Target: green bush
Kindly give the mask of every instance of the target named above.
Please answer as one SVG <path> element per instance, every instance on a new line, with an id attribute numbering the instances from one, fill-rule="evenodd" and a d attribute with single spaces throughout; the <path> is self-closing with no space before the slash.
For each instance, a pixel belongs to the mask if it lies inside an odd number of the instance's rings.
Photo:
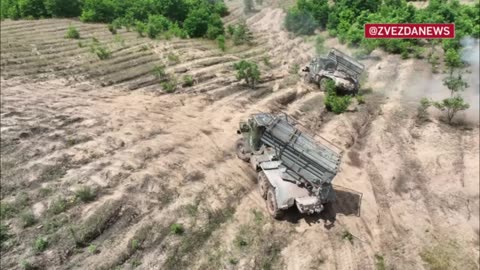
<path id="1" fill-rule="evenodd" d="M 244 21 L 241 23 L 237 24 L 234 30 L 232 38 L 234 45 L 250 44 L 253 39 L 253 35 Z"/>
<path id="2" fill-rule="evenodd" d="M 170 230 L 172 234 L 180 235 L 184 233 L 184 229 L 182 224 L 175 223 L 170 226 Z"/>
<path id="3" fill-rule="evenodd" d="M 177 86 L 177 82 L 176 82 L 175 78 L 171 78 L 171 79 L 161 84 L 163 91 L 167 93 L 171 93 L 175 92 Z"/>
<path id="4" fill-rule="evenodd" d="M 70 25 L 68 28 L 67 32 L 65 37 L 69 39 L 79 39 L 80 37 L 80 35 L 78 31 L 75 26 Z"/>
<path id="5" fill-rule="evenodd" d="M 42 237 L 38 237 L 35 241 L 33 246 L 35 251 L 38 252 L 42 252 L 48 248 L 49 244 L 49 243 L 47 239 Z"/>
<path id="6" fill-rule="evenodd" d="M 153 39 L 157 37 L 162 33 L 168 30 L 170 25 L 170 21 L 165 17 L 161 15 L 150 15 L 148 19 L 148 22 L 146 28 L 146 32 L 148 37 Z"/>
<path id="7" fill-rule="evenodd" d="M 165 66 L 163 65 L 157 65 L 152 69 L 152 73 L 157 79 L 161 79 L 165 77 L 166 75 Z"/>
<path id="8" fill-rule="evenodd" d="M 29 227 L 35 224 L 36 222 L 35 216 L 34 216 L 33 212 L 29 211 L 25 211 L 27 212 L 23 212 L 20 216 L 22 223 L 22 225 L 24 228 Z"/>
<path id="9" fill-rule="evenodd" d="M 221 51 L 225 51 L 226 50 L 225 41 L 225 37 L 223 35 L 219 35 L 216 39 L 218 47 L 219 47 Z"/>
<path id="10" fill-rule="evenodd" d="M 181 86 L 186 87 L 190 87 L 194 85 L 194 81 L 192 76 L 190 75 L 187 75 L 183 76 L 183 85 Z"/>
<path id="11" fill-rule="evenodd" d="M 96 192 L 91 188 L 87 186 L 83 186 L 75 192 L 76 198 L 80 199 L 83 202 L 90 202 L 96 199 Z"/>
<path id="12" fill-rule="evenodd" d="M 250 62 L 246 60 L 241 60 L 241 61 L 234 64 L 234 69 L 237 71 L 236 76 L 238 80 L 245 80 L 248 86 L 252 88 L 253 89 L 260 78 L 260 72 L 256 63 Z"/>
<path id="13" fill-rule="evenodd" d="M 223 23 L 220 16 L 218 14 L 214 14 L 210 16 L 206 34 L 206 37 L 213 40 L 214 39 L 215 39 L 219 36 L 224 34 L 224 28 Z"/>
<path id="14" fill-rule="evenodd" d="M 338 114 L 345 112 L 348 108 L 351 102 L 351 96 L 345 95 L 347 96 L 343 96 L 337 95 L 336 91 L 335 84 L 332 80 L 328 80 L 327 85 L 327 91 L 325 99 L 325 105 L 327 109 L 328 110 Z"/>
<path id="15" fill-rule="evenodd" d="M 203 37 L 207 33 L 209 22 L 210 15 L 208 10 L 204 8 L 200 8 L 202 9 L 192 10 L 187 17 L 184 22 L 183 27 L 190 37 Z"/>
<path id="16" fill-rule="evenodd" d="M 49 212 L 55 215 L 59 214 L 65 211 L 67 207 L 67 203 L 65 199 L 61 197 L 58 197 L 51 202 L 48 211 L 49 209 Z"/>
<path id="17" fill-rule="evenodd" d="M 147 25 L 145 23 L 138 21 L 135 24 L 135 30 L 138 34 L 139 37 L 144 37 L 147 30 Z"/>

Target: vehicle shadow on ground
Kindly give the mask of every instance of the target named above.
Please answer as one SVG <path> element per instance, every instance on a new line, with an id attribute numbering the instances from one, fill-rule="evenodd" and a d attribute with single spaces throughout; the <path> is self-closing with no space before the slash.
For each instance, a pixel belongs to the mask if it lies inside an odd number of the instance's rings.
<path id="1" fill-rule="evenodd" d="M 326 207 L 321 213 L 317 214 L 308 215 L 300 213 L 296 207 L 292 207 L 286 211 L 283 220 L 293 223 L 297 223 L 303 219 L 308 225 L 317 224 L 323 221 L 325 229 L 332 229 L 335 225 L 336 219 L 338 214 L 349 216 L 353 215 L 359 217 L 361 212 L 361 204 L 363 193 L 348 189 L 345 188 L 335 187 L 336 196 L 336 200 L 334 203 L 326 205 Z"/>

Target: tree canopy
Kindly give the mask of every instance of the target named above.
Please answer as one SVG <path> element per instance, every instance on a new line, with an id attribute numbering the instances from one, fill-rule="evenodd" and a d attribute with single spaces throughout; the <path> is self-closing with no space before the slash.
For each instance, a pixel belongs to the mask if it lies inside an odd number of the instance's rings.
<path id="1" fill-rule="evenodd" d="M 172 34 L 184 37 L 207 37 L 213 39 L 225 33 L 221 16 L 228 15 L 228 10 L 223 0 L 137 0 L 133 1 L 125 0 L 1 0 L 1 19 L 39 18 L 58 17 L 78 17 L 85 22 L 96 22 L 111 23 L 115 21 L 115 25 L 130 27 L 137 25 L 137 29 L 142 29 L 142 35 L 146 33 L 149 37 L 154 38 L 164 32 L 168 31 Z"/>

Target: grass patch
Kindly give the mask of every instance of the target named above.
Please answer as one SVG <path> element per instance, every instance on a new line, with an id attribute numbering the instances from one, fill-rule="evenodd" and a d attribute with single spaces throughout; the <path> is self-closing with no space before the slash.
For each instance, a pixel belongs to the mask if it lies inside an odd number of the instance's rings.
<path id="1" fill-rule="evenodd" d="M 158 79 L 163 79 L 166 75 L 165 66 L 163 65 L 156 65 L 152 70 L 152 74 Z"/>
<path id="2" fill-rule="evenodd" d="M 167 58 L 170 64 L 176 64 L 180 63 L 180 60 L 178 55 L 171 53 L 170 52 L 167 56 Z"/>
<path id="3" fill-rule="evenodd" d="M 85 203 L 93 201 L 96 197 L 96 193 L 93 189 L 88 186 L 84 186 L 75 192 L 76 198 L 80 199 L 81 201 Z"/>
<path id="4" fill-rule="evenodd" d="M 172 93 L 175 92 L 177 85 L 176 79 L 174 78 L 169 79 L 171 80 L 161 83 L 161 86 L 164 92 L 168 93 Z"/>
<path id="5" fill-rule="evenodd" d="M 5 225 L 4 224 L 0 224 L 0 249 L 2 249 L 2 251 L 5 247 L 5 243 L 10 239 L 11 235 L 9 232 L 9 228 Z"/>
<path id="6" fill-rule="evenodd" d="M 68 39 L 80 39 L 80 34 L 76 27 L 70 25 L 67 30 L 66 36 L 64 36 Z"/>
<path id="7" fill-rule="evenodd" d="M 67 209 L 67 202 L 65 198 L 61 197 L 57 197 L 51 202 L 49 207 L 48 210 L 51 214 L 55 215 L 59 214 L 63 212 Z"/>
<path id="8" fill-rule="evenodd" d="M 183 237 L 180 243 L 173 250 L 166 260 L 164 266 L 165 269 L 189 269 L 189 265 L 195 261 L 193 259 L 196 254 L 208 240 L 211 236 L 213 232 L 219 228 L 224 223 L 232 217 L 234 210 L 231 206 L 224 209 L 207 212 L 208 218 L 208 223 L 197 230 L 191 232 Z"/>
<path id="9" fill-rule="evenodd" d="M 63 161 L 56 164 L 47 166 L 43 169 L 39 176 L 38 180 L 44 182 L 57 180 L 63 177 L 67 173 L 67 169 L 68 165 L 66 161 Z"/>
<path id="10" fill-rule="evenodd" d="M 171 233 L 177 235 L 182 235 L 184 232 L 184 228 L 182 224 L 175 223 L 171 225 L 170 228 Z"/>
<path id="11" fill-rule="evenodd" d="M 97 246 L 93 244 L 90 244 L 87 249 L 90 254 L 97 254 L 98 252 Z"/>
<path id="12" fill-rule="evenodd" d="M 44 251 L 48 248 L 49 244 L 48 240 L 46 238 L 42 237 L 38 237 L 34 242 L 33 247 L 35 252 L 40 253 Z"/>
<path id="13" fill-rule="evenodd" d="M 425 268 L 432 270 L 439 270 L 462 269 L 477 269 L 477 265 L 473 255 L 468 253 L 465 249 L 456 242 L 446 240 L 435 245 L 426 247 L 421 251 L 420 256 L 425 263 L 427 267 Z"/>
<path id="14" fill-rule="evenodd" d="M 353 244 L 353 241 L 354 237 L 348 230 L 344 230 L 342 233 L 342 238 L 343 240 L 347 240 L 351 243 Z"/>
<path id="15" fill-rule="evenodd" d="M 23 228 L 26 228 L 31 226 L 35 224 L 37 221 L 32 211 L 28 210 L 30 211 L 26 211 L 21 214 L 20 217 L 22 224 Z"/>
<path id="16" fill-rule="evenodd" d="M 194 85 L 194 80 L 192 76 L 190 75 L 187 75 L 183 76 L 183 82 L 182 86 L 185 87 L 190 87 Z"/>
<path id="17" fill-rule="evenodd" d="M 62 215 L 58 215 L 54 216 L 47 220 L 43 222 L 43 230 L 45 234 L 51 234 L 56 232 L 66 224 L 68 223 L 68 216 L 64 214 L 60 214 Z"/>
<path id="18" fill-rule="evenodd" d="M 383 256 L 379 254 L 375 254 L 374 259 L 375 257 L 375 264 L 376 270 L 385 270 L 386 268 L 385 261 Z"/>

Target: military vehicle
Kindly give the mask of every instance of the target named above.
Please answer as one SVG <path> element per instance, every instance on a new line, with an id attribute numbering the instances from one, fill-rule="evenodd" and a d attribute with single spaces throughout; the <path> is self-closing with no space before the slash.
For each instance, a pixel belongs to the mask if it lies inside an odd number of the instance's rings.
<path id="1" fill-rule="evenodd" d="M 338 92 L 345 94 L 357 94 L 360 87 L 359 82 L 359 76 L 364 72 L 365 66 L 351 57 L 336 49 L 332 49 L 326 57 L 317 57 L 312 60 L 309 65 L 301 70 L 306 73 L 304 77 L 306 83 L 315 83 L 319 85 L 321 91 L 326 91 L 326 87 L 328 80 L 334 81 Z"/>
<path id="2" fill-rule="evenodd" d="M 285 114 L 276 115 L 265 113 L 258 113 L 250 116 L 246 122 L 240 122 L 237 133 L 243 136 L 236 142 L 236 151 L 239 158 L 250 163 L 251 167 L 257 171 L 258 187 L 261 195 L 266 201 L 268 212 L 275 218 L 281 218 L 285 210 L 295 205 L 301 213 L 313 214 L 321 212 L 327 204 L 335 200 L 335 194 L 331 183 L 337 173 L 342 154 L 340 149 L 322 137 L 309 135 L 299 123 Z"/>

